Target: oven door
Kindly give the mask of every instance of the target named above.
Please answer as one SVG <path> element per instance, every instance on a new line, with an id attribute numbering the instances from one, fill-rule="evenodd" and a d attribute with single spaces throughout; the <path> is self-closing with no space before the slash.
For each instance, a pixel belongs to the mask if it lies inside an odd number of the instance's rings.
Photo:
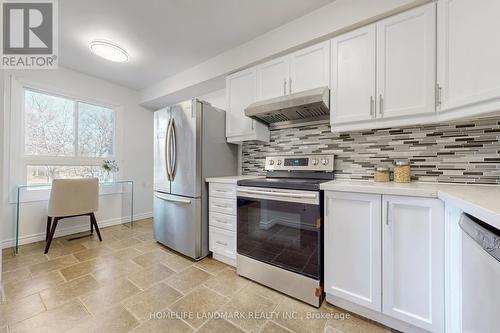
<path id="1" fill-rule="evenodd" d="M 303 191 L 248 187 L 239 186 L 237 202 L 237 250 L 238 254 L 315 279 L 321 280 L 322 274 L 322 217 L 321 191 Z"/>

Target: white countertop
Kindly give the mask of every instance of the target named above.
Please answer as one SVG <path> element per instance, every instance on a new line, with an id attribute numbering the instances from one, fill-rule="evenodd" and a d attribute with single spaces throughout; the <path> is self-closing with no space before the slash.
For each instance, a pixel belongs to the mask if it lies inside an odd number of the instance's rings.
<path id="1" fill-rule="evenodd" d="M 216 177 L 206 178 L 205 181 L 207 182 L 222 183 L 235 184 L 240 180 L 251 179 L 262 178 L 265 176 L 248 175 L 244 175 L 242 176 L 236 176 Z"/>
<path id="2" fill-rule="evenodd" d="M 391 195 L 399 195 L 438 198 L 480 219 L 498 229 L 500 229 L 500 186 L 496 185 L 449 184 L 441 183 L 434 183 L 414 182 L 407 184 L 400 184 L 392 182 L 386 183 L 377 183 L 373 181 L 341 180 L 335 180 L 321 184 L 321 189 L 326 190 L 348 192 L 371 193 Z"/>

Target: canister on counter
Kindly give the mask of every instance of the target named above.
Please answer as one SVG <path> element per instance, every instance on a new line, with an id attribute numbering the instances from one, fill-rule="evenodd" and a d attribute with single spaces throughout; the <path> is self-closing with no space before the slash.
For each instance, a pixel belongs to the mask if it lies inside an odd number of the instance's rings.
<path id="1" fill-rule="evenodd" d="M 375 169 L 374 177 L 374 181 L 377 182 L 389 182 L 390 180 L 390 171 L 389 167 L 384 166 L 380 166 Z"/>
<path id="2" fill-rule="evenodd" d="M 394 181 L 397 183 L 409 183 L 411 180 L 411 171 L 410 164 L 408 160 L 396 160 L 394 163 Z"/>

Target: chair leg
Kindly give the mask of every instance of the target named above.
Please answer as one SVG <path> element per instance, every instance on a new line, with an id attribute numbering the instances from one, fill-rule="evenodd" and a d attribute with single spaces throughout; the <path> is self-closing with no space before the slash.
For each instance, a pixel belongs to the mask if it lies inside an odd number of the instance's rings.
<path id="1" fill-rule="evenodd" d="M 95 219 L 95 214 L 93 213 L 91 213 L 90 218 L 91 218 L 91 222 L 94 226 L 97 234 L 100 241 L 102 241 L 102 239 L 99 228 L 97 224 L 96 217 Z"/>
<path id="2" fill-rule="evenodd" d="M 94 228 L 94 227 L 91 215 L 89 213 L 90 220 L 89 218 L 90 222 L 90 233 L 93 234 Z"/>
<path id="3" fill-rule="evenodd" d="M 58 217 L 54 217 L 53 223 L 49 237 L 46 245 L 44 253 L 47 254 L 49 250 L 53 237 L 55 233 L 56 228 L 58 223 L 59 218 Z"/>
<path id="4" fill-rule="evenodd" d="M 52 219 L 49 215 L 47 218 L 46 233 L 46 241 L 48 241 L 49 236 L 51 229 L 51 223 Z"/>

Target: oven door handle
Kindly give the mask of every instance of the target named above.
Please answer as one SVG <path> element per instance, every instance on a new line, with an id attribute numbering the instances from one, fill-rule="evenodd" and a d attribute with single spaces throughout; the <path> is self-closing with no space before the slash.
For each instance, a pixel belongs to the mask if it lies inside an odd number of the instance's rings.
<path id="1" fill-rule="evenodd" d="M 292 198 L 300 198 L 313 199 L 317 198 L 317 194 L 298 193 L 280 192 L 263 191 L 255 190 L 240 189 L 236 190 L 240 193 L 253 194 L 272 196 L 276 196 Z"/>

